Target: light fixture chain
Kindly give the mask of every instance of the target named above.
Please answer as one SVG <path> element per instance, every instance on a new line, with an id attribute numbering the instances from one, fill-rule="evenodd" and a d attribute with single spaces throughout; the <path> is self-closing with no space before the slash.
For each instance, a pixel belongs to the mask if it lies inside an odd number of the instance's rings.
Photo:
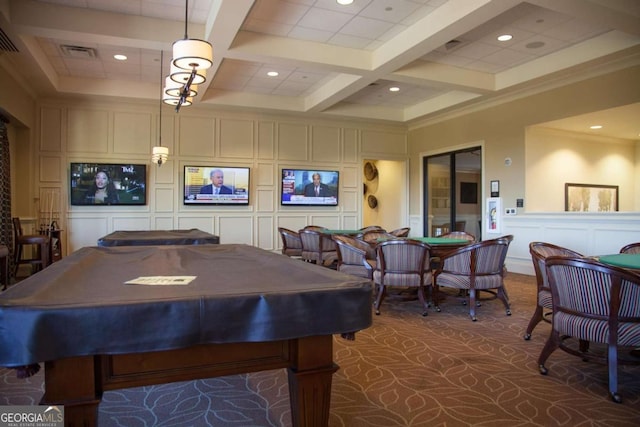
<path id="1" fill-rule="evenodd" d="M 186 5 L 185 10 L 185 30 L 184 39 L 188 39 L 188 33 L 187 29 L 188 21 L 188 0 L 185 0 Z"/>

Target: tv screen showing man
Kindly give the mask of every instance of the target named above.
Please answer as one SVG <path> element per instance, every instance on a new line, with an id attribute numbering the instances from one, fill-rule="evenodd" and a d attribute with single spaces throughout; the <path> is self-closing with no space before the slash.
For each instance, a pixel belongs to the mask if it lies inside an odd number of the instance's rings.
<path id="1" fill-rule="evenodd" d="M 282 182 L 281 205 L 311 205 L 336 206 L 338 203 L 338 181 L 339 175 L 338 171 L 316 171 L 292 169 L 283 169 L 282 178 Z"/>
<path id="2" fill-rule="evenodd" d="M 232 189 L 224 185 L 224 172 L 220 169 L 213 169 L 210 173 L 210 179 L 211 183 L 202 187 L 200 190 L 199 194 L 212 194 L 216 195 L 221 194 L 232 194 Z"/>

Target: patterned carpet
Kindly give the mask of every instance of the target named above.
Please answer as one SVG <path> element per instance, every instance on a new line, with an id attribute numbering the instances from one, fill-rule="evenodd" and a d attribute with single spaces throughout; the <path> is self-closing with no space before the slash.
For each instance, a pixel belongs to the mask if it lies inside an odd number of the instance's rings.
<path id="1" fill-rule="evenodd" d="M 548 376 L 539 375 L 536 361 L 550 329 L 548 324 L 542 322 L 534 331 L 530 342 L 522 338 L 535 303 L 535 285 L 533 277 L 510 273 L 506 279 L 513 315 L 506 316 L 501 301 L 485 301 L 477 311 L 478 322 L 470 321 L 467 307 L 461 305 L 455 295 L 449 293 L 439 314 L 432 309 L 427 317 L 420 316 L 420 303 L 395 295 L 385 300 L 371 328 L 358 333 L 354 342 L 335 337 L 335 360 L 341 366 L 333 378 L 330 427 L 444 426 L 448 427 L 469 426 L 640 426 L 640 366 L 624 366 L 619 369 L 619 388 L 624 400 L 622 404 L 615 404 L 608 399 L 606 367 L 584 362 L 559 350 L 547 361 Z M 186 426 L 291 426 L 286 371 L 278 370 L 252 374 L 131 389 L 105 393 L 99 409 L 100 427 Z M 0 404 L 36 404 L 42 393 L 42 372 L 29 380 L 18 380 L 12 371 L 0 369 Z"/>

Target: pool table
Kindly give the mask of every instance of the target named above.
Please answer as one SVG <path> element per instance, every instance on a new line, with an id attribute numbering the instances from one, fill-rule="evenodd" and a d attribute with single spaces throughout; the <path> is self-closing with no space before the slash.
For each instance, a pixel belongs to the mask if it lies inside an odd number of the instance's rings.
<path id="1" fill-rule="evenodd" d="M 350 333 L 367 328 L 372 323 L 371 302 L 372 287 L 368 280 L 351 276 L 247 245 L 189 245 L 84 247 L 0 294 L 0 366 L 15 367 L 45 362 L 45 391 L 41 404 L 65 406 L 65 426 L 95 426 L 102 392 L 108 390 L 287 367 L 293 424 L 297 426 L 327 426 L 329 416 L 332 375 L 338 367 L 333 361 L 333 334 Z M 185 279 L 184 284 L 156 285 L 124 283 L 133 279 L 151 276 L 177 276 Z"/>

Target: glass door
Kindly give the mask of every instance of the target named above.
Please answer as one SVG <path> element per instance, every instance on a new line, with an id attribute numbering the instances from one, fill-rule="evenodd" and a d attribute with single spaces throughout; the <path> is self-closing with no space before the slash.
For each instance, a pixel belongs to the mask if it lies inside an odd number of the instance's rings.
<path id="1" fill-rule="evenodd" d="M 452 231 L 465 231 L 481 239 L 481 201 L 480 197 L 481 175 L 481 147 L 476 147 L 469 149 L 456 151 L 423 158 L 424 170 L 424 230 L 425 236 L 436 237 Z"/>

